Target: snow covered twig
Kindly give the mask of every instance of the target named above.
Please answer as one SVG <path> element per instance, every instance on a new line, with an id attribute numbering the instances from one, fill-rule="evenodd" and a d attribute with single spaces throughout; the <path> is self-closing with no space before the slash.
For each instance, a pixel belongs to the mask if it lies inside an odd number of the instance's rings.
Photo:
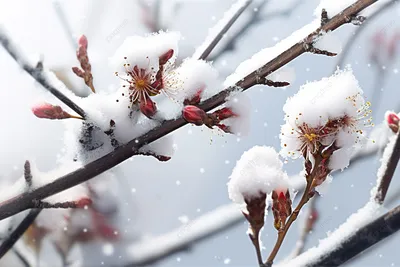
<path id="1" fill-rule="evenodd" d="M 119 147 L 112 152 L 100 158 L 89 163 L 83 167 L 61 177 L 46 185 L 37 188 L 28 193 L 18 196 L 14 199 L 0 205 L 0 219 L 4 219 L 29 208 L 34 199 L 43 199 L 84 182 L 115 166 L 136 154 L 139 148 L 160 138 L 185 125 L 186 123 L 182 117 L 165 121 L 159 126 L 139 137 Z M 233 87 L 229 87 L 210 98 L 200 103 L 198 107 L 206 111 L 208 111 L 224 103 L 228 95 L 238 87 L 242 88 L 243 91 L 259 83 L 262 78 L 267 76 L 309 50 L 312 46 L 313 41 L 323 32 L 327 32 L 332 31 L 345 24 L 351 22 L 351 17 L 357 14 L 364 9 L 377 1 L 375 0 L 359 0 L 331 19 L 324 25 L 308 35 L 304 40 L 297 43 L 264 65 L 259 69 L 246 76 Z M 2 33 L 0 40 L 3 45 L 7 47 L 9 43 Z M 34 71 L 28 72 L 34 74 Z M 15 55 L 14 58 L 19 59 Z M 23 65 L 25 69 L 27 65 Z M 28 70 L 31 70 L 28 65 Z M 48 84 L 43 84 L 48 87 Z"/>
<path id="2" fill-rule="evenodd" d="M 230 28 L 245 10 L 252 2 L 254 0 L 240 0 L 234 5 L 233 5 L 231 9 L 227 11 L 226 15 L 224 17 L 214 28 L 210 30 L 210 35 L 200 47 L 196 51 L 192 57 L 205 60 Z M 216 31 L 216 34 L 212 35 L 213 31 Z"/>
<path id="3" fill-rule="evenodd" d="M 82 117 L 85 118 L 85 114 L 84 110 L 56 88 L 48 82 L 48 81 L 44 76 L 41 68 L 36 68 L 32 66 L 25 60 L 19 54 L 16 49 L 14 45 L 6 34 L 3 29 L 0 28 L 0 43 L 4 48 L 10 55 L 21 67 L 23 69 L 30 75 L 40 84 L 47 90 L 57 98 L 73 110 Z"/>

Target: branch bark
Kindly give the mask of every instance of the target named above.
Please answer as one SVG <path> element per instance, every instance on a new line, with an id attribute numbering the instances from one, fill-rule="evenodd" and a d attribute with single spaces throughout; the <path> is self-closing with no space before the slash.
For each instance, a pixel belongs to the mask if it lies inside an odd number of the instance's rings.
<path id="1" fill-rule="evenodd" d="M 306 267 L 319 267 L 338 266 L 344 263 L 350 259 L 391 235 L 397 232 L 400 228 L 400 206 L 398 206 L 379 218 L 368 224 L 352 234 L 350 237 L 339 245 L 334 247 L 330 252 L 323 255 L 316 260 L 308 263 Z"/>
<path id="2" fill-rule="evenodd" d="M 9 217 L 29 208 L 34 200 L 40 200 L 82 183 L 108 170 L 136 154 L 139 148 L 156 140 L 187 124 L 183 118 L 179 117 L 178 119 L 165 121 L 158 127 L 118 148 L 112 152 L 72 172 L 61 177 L 46 185 L 37 188 L 28 193 L 21 194 L 5 202 L 1 203 L 0 208 L 0 220 Z M 309 50 L 310 45 L 321 32 L 333 31 L 343 25 L 350 22 L 352 17 L 378 0 L 359 0 L 341 12 L 324 25 L 308 35 L 305 39 L 297 43 L 257 70 L 251 73 L 238 82 L 235 87 L 229 87 L 217 94 L 199 104 L 200 108 L 206 111 L 213 109 L 224 103 L 227 96 L 239 86 L 244 91 L 257 84 L 260 79 L 267 76 Z M 4 35 L 0 33 L 0 40 L 2 44 L 6 46 L 9 44 L 8 40 Z M 29 66 L 23 65 L 22 67 L 30 70 Z"/>

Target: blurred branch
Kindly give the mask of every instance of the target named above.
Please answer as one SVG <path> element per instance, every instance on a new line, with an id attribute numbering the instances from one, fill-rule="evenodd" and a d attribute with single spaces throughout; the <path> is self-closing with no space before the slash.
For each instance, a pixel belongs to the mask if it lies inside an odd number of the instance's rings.
<path id="1" fill-rule="evenodd" d="M 9 54 L 20 66 L 23 69 L 30 75 L 40 84 L 47 90 L 57 98 L 77 113 L 83 118 L 87 117 L 84 110 L 56 88 L 48 81 L 43 73 L 42 68 L 38 68 L 34 67 L 27 63 L 17 51 L 15 47 L 12 43 L 10 39 L 6 34 L 0 27 L 0 43 Z"/>
<path id="2" fill-rule="evenodd" d="M 41 211 L 41 209 L 32 209 L 28 214 L 21 222 L 11 233 L 2 243 L 0 246 L 0 258 L 2 258 L 14 245 L 30 226 L 34 221 L 37 217 Z"/>
<path id="3" fill-rule="evenodd" d="M 187 123 L 181 116 L 175 119 L 162 122 L 161 125 L 117 148 L 112 152 L 80 168 L 57 179 L 50 183 L 35 189 L 27 193 L 21 194 L 8 201 L 4 202 L 0 205 L 0 220 L 11 216 L 29 208 L 33 200 L 41 200 L 84 182 L 108 170 L 136 154 L 138 149 L 144 145 L 148 144 L 166 135 L 187 124 Z M 308 35 L 305 39 L 296 43 L 291 47 L 258 69 L 254 71 L 236 83 L 235 86 L 229 87 L 210 98 L 200 103 L 198 108 L 209 111 L 223 104 L 228 96 L 239 87 L 244 91 L 259 83 L 262 79 L 306 52 L 309 52 L 316 37 L 320 36 L 321 32 L 333 31 L 339 27 L 350 22 L 352 17 L 378 0 L 359 0 L 350 6 L 331 19 L 324 25 Z M 4 35 L 0 35 L 0 39 L 6 48 L 9 44 L 8 39 Z"/>
<path id="4" fill-rule="evenodd" d="M 133 261 L 124 267 L 132 267 L 153 265 L 157 262 L 178 252 L 184 251 L 189 249 L 198 242 L 216 235 L 243 221 L 243 217 L 237 205 L 233 204 L 229 204 L 220 207 L 199 217 L 176 229 L 165 234 L 151 238 L 135 243 L 128 248 L 133 258 Z"/>
<path id="5" fill-rule="evenodd" d="M 76 51 L 78 47 L 77 43 L 72 33 L 72 32 L 69 21 L 68 20 L 62 7 L 60 2 L 58 0 L 54 0 L 56 1 L 53 1 L 53 7 L 59 20 L 64 31 L 65 32 L 73 50 Z"/>
<path id="6" fill-rule="evenodd" d="M 302 253 L 306 245 L 309 236 L 315 225 L 315 223 L 318 218 L 316 207 L 316 203 L 319 195 L 315 195 L 314 197 L 310 199 L 307 211 L 305 215 L 304 221 L 304 225 L 301 229 L 300 237 L 296 243 L 295 247 L 292 252 L 288 258 L 290 259 L 294 258 Z"/>
<path id="7" fill-rule="evenodd" d="M 224 36 L 226 33 L 235 22 L 249 5 L 251 4 L 253 0 L 240 0 L 232 7 L 238 10 L 235 10 L 237 11 L 230 13 L 232 12 L 228 11 L 229 15 L 231 16 L 224 25 L 215 37 L 211 38 L 211 41 L 206 40 L 205 43 L 205 48 L 203 49 L 201 44 L 202 51 L 203 50 L 200 56 L 199 57 L 200 60 L 205 60 L 220 41 Z M 195 54 L 196 55 L 200 52 L 196 51 Z M 225 17 L 221 19 L 225 21 Z M 265 4 L 266 0 L 262 2 Z M 237 8 L 236 5 L 240 5 Z M 217 26 L 219 26 L 218 23 Z"/>
<path id="8" fill-rule="evenodd" d="M 24 267 L 31 267 L 31 266 L 28 260 L 14 247 L 13 246 L 12 251 L 22 263 Z"/>
<path id="9" fill-rule="evenodd" d="M 340 69 L 344 68 L 344 62 L 353 45 L 355 44 L 355 41 L 373 20 L 386 10 L 387 10 L 395 4 L 399 2 L 399 0 L 390 0 L 377 9 L 374 13 L 369 16 L 366 21 L 365 21 L 360 25 L 361 26 L 356 28 L 354 32 L 347 41 L 342 50 L 342 51 L 338 57 L 337 63 L 333 71 L 334 72 L 336 71 L 337 65 Z"/>
<path id="10" fill-rule="evenodd" d="M 230 37 L 228 42 L 224 43 L 222 48 L 217 52 L 212 55 L 212 56 L 207 59 L 210 61 L 215 61 L 225 53 L 234 50 L 237 42 L 244 34 L 248 32 L 250 28 L 254 26 L 258 23 L 264 22 L 277 17 L 283 16 L 288 17 L 294 11 L 296 7 L 302 3 L 302 0 L 297 0 L 292 3 L 289 7 L 284 10 L 279 11 L 265 14 L 263 16 L 262 11 L 269 0 L 262 0 L 255 8 L 256 12 L 252 11 L 254 13 L 249 19 L 247 23 L 243 24 L 241 28 Z"/>

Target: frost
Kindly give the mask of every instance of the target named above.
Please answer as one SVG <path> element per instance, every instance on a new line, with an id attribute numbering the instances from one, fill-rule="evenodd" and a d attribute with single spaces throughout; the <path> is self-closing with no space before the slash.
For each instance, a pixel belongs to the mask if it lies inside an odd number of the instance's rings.
<path id="1" fill-rule="evenodd" d="M 271 147 L 259 146 L 255 146 L 249 150 L 243 153 L 243 154 L 233 170 L 228 183 L 228 190 L 230 199 L 238 204 L 242 204 L 244 201 L 244 197 L 257 197 L 261 192 L 267 194 L 280 187 L 288 187 L 288 179 L 287 174 L 283 172 L 282 168 L 283 164 L 279 158 L 279 156 L 275 150 Z"/>

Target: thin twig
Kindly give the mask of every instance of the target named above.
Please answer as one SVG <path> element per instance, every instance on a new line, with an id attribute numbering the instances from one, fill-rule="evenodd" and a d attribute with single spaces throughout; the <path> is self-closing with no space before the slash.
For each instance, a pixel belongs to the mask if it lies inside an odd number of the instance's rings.
<path id="1" fill-rule="evenodd" d="M 73 35 L 72 32 L 70 25 L 63 9 L 60 2 L 58 1 L 54 1 L 53 3 L 53 7 L 61 24 L 61 25 L 65 32 L 73 50 L 74 50 L 75 52 L 78 47 L 76 40 Z"/>
<path id="2" fill-rule="evenodd" d="M 266 5 L 270 1 L 266 0 L 262 0 L 255 8 L 256 12 L 250 16 L 249 20 L 236 32 L 230 37 L 228 42 L 222 44 L 223 47 L 217 52 L 210 57 L 208 57 L 208 61 L 215 61 L 222 56 L 226 52 L 234 50 L 237 42 L 239 38 L 249 31 L 249 29 L 258 23 L 266 21 L 277 17 L 284 16 L 288 17 L 303 0 L 298 0 L 292 3 L 291 6 L 284 10 L 279 11 L 262 15 L 262 11 Z"/>
<path id="3" fill-rule="evenodd" d="M 236 11 L 229 20 L 208 45 L 199 57 L 200 60 L 205 60 L 220 41 L 224 36 L 226 33 L 230 28 L 236 21 L 244 11 L 252 2 L 254 0 L 246 0 Z"/>
<path id="4" fill-rule="evenodd" d="M 41 210 L 39 209 L 32 209 L 28 214 L 21 222 L 11 233 L 3 242 L 0 246 L 0 258 L 2 258 L 14 245 L 25 232 L 38 216 Z"/>
<path id="5" fill-rule="evenodd" d="M 379 184 L 375 198 L 378 203 L 383 204 L 392 179 L 397 165 L 400 158 L 400 136 L 398 132 L 396 138 L 393 150 L 393 151 L 390 156 L 388 161 L 387 162 L 386 168 L 382 177 Z"/>
<path id="6" fill-rule="evenodd" d="M 351 36 L 346 42 L 346 43 L 343 48 L 342 51 L 338 57 L 337 63 L 333 71 L 334 73 L 336 70 L 336 66 L 337 66 L 342 69 L 344 66 L 344 62 L 353 45 L 355 44 L 355 40 L 359 37 L 364 30 L 366 30 L 368 25 L 376 18 L 386 10 L 387 10 L 395 4 L 399 2 L 399 0 L 392 0 L 384 4 L 372 14 L 368 17 L 368 18 L 363 24 L 356 28 L 354 32 Z"/>
<path id="7" fill-rule="evenodd" d="M 75 103 L 56 88 L 50 84 L 43 74 L 42 70 L 40 68 L 36 68 L 28 64 L 26 60 L 21 57 L 18 53 L 15 47 L 11 42 L 10 39 L 0 27 L 0 43 L 11 56 L 20 66 L 23 69 L 30 75 L 47 90 L 57 98 L 77 113 L 83 118 L 86 118 L 84 110 Z"/>
<path id="8" fill-rule="evenodd" d="M 139 137 L 118 148 L 112 152 L 80 168 L 28 193 L 22 194 L 17 196 L 11 200 L 5 202 L 0 205 L 0 220 L 11 216 L 29 208 L 34 199 L 41 200 L 84 182 L 108 170 L 136 154 L 138 149 L 144 145 L 148 144 L 166 135 L 187 124 L 183 118 L 180 117 L 176 119 L 165 121 L 159 126 Z M 239 87 L 244 91 L 256 84 L 260 77 L 265 77 L 293 60 L 307 51 L 307 47 L 304 43 L 312 43 L 321 32 L 325 32 L 332 31 L 345 24 L 351 21 L 351 17 L 377 1 L 378 0 L 359 0 L 341 12 L 324 25 L 308 35 L 304 40 L 297 43 L 257 70 L 249 74 L 236 84 L 236 86 L 227 88 L 219 93 L 199 104 L 200 108 L 206 111 L 213 109 L 224 103 L 229 95 Z M 0 39 L 4 42 L 8 41 L 5 37 L 0 35 Z"/>
<path id="9" fill-rule="evenodd" d="M 29 262 L 19 251 L 19 250 L 14 247 L 11 250 L 22 263 L 24 266 L 25 267 L 31 267 L 30 263 Z"/>

